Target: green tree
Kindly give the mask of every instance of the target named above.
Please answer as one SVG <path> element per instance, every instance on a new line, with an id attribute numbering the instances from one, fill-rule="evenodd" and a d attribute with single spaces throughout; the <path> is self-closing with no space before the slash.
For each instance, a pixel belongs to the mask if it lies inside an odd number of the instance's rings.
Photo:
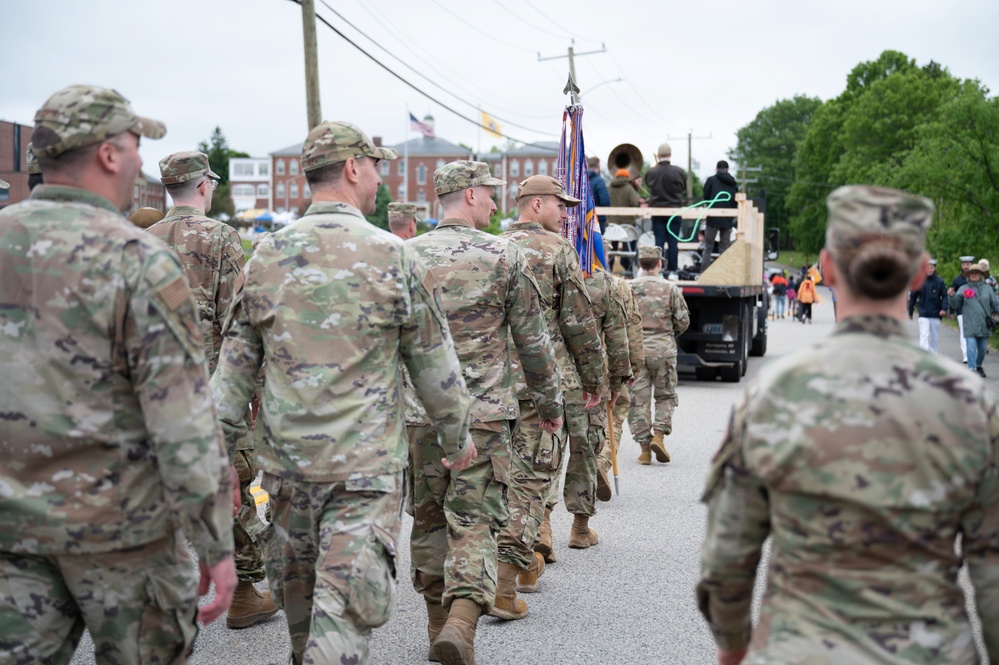
<path id="1" fill-rule="evenodd" d="M 366 216 L 367 221 L 381 229 L 388 231 L 388 204 L 393 200 L 387 187 L 382 183 L 377 190 L 376 199 L 376 211 L 371 215 Z"/>
<path id="2" fill-rule="evenodd" d="M 233 216 L 233 206 L 228 187 L 229 177 L 229 159 L 235 157 L 251 157 L 248 153 L 231 149 L 220 127 L 216 126 L 208 140 L 199 142 L 198 150 L 208 155 L 210 168 L 220 177 L 220 184 L 214 195 L 212 208 L 206 213 L 211 217 Z"/>
<path id="3" fill-rule="evenodd" d="M 774 105 L 762 109 L 751 122 L 737 131 L 737 146 L 728 154 L 736 163 L 743 166 L 759 166 L 762 170 L 756 176 L 758 183 L 748 185 L 746 195 L 751 198 L 758 198 L 762 190 L 766 192 L 766 227 L 787 229 L 790 217 L 787 206 L 787 197 L 795 177 L 794 160 L 814 114 L 823 105 L 820 99 L 799 95 L 789 99 L 778 100 Z M 738 172 L 732 173 L 738 180 Z"/>

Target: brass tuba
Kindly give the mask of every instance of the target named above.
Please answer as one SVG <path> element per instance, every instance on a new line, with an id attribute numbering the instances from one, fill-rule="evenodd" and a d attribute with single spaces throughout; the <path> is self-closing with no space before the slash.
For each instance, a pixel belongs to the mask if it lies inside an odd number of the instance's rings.
<path id="1" fill-rule="evenodd" d="M 635 145 L 626 143 L 616 146 L 610 153 L 607 161 L 609 174 L 613 178 L 616 171 L 623 168 L 629 170 L 632 180 L 641 174 L 644 163 L 643 157 L 641 151 Z"/>

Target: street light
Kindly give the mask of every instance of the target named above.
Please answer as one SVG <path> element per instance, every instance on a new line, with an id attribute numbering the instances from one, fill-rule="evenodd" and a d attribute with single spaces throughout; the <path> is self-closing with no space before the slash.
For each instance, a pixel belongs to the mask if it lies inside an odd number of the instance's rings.
<path id="1" fill-rule="evenodd" d="M 601 82 L 593 86 L 587 90 L 585 94 L 589 94 L 594 90 L 606 84 L 620 82 L 624 80 L 623 77 L 619 77 L 615 79 L 608 79 Z M 583 94 L 584 93 L 580 93 L 577 97 L 582 98 Z"/>

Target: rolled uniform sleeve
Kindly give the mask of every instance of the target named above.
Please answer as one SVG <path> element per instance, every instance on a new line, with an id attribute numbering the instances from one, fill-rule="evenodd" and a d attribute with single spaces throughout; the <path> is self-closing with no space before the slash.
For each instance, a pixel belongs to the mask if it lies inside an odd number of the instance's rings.
<path id="1" fill-rule="evenodd" d="M 990 662 L 999 662 L 999 416 L 993 403 L 989 415 L 991 446 L 990 462 L 983 474 L 976 492 L 974 500 L 962 520 L 962 551 L 975 592 L 975 603 L 981 622 L 986 649 Z"/>
<path id="2" fill-rule="evenodd" d="M 554 349 L 540 305 L 541 299 L 540 290 L 526 261 L 512 242 L 509 249 L 513 254 L 512 265 L 505 306 L 509 326 L 526 381 L 539 416 L 543 419 L 553 420 L 563 416 L 563 400 Z"/>
<path id="3" fill-rule="evenodd" d="M 745 427 L 744 408 L 737 407 L 730 421 L 729 429 L 713 462 L 703 499 L 709 506 L 706 534 L 701 554 L 701 577 L 696 589 L 698 607 L 708 623 L 719 650 L 734 651 L 748 647 L 751 633 L 751 606 L 755 579 L 763 545 L 770 532 L 769 507 L 766 492 L 760 482 L 747 469 L 742 448 Z"/>
<path id="4" fill-rule="evenodd" d="M 690 322 L 689 310 L 683 297 L 681 289 L 674 285 L 672 296 L 673 300 L 671 311 L 671 316 L 674 336 L 678 336 L 688 329 Z"/>
<path id="5" fill-rule="evenodd" d="M 233 312 L 237 296 L 241 293 L 244 283 L 243 269 L 246 261 L 238 233 L 231 229 L 226 229 L 223 239 L 222 256 L 218 287 L 216 291 L 215 313 L 216 319 L 214 323 L 215 329 L 220 332 L 220 336 Z"/>
<path id="6" fill-rule="evenodd" d="M 134 387 L 142 408 L 146 427 L 156 454 L 158 474 L 163 485 L 163 498 L 177 518 L 201 559 L 211 565 L 233 554 L 232 523 L 232 503 L 228 462 L 215 420 L 195 302 L 176 258 L 167 251 L 151 255 L 141 268 L 143 277 L 130 297 L 124 328 L 124 341 Z"/>
<path id="7" fill-rule="evenodd" d="M 604 297 L 608 299 L 606 314 L 603 320 L 602 329 L 607 355 L 607 363 L 609 379 L 609 387 L 612 392 L 619 392 L 622 384 L 631 377 L 631 366 L 624 304 L 621 299 L 615 284 L 609 274 L 604 274 L 605 280 Z"/>
<path id="8" fill-rule="evenodd" d="M 624 280 L 620 280 L 620 286 L 619 291 L 626 304 L 627 330 L 629 349 L 629 357 L 633 376 L 637 376 L 640 368 L 645 366 L 644 337 L 642 327 L 642 318 L 635 295 Z"/>
<path id="9" fill-rule="evenodd" d="M 218 366 L 211 379 L 211 388 L 217 412 L 219 424 L 223 432 L 226 452 L 229 460 L 235 457 L 238 442 L 249 433 L 249 427 L 244 416 L 257 387 L 258 374 L 263 361 L 264 350 L 260 333 L 252 324 L 250 318 L 251 305 L 247 300 L 245 291 L 241 291 L 234 300 L 232 315 L 228 320 Z"/>
<path id="10" fill-rule="evenodd" d="M 572 357 L 584 391 L 593 394 L 598 393 L 605 380 L 606 372 L 603 361 L 603 347 L 595 320 L 593 316 L 587 291 L 575 253 L 571 249 L 565 252 L 566 260 L 556 264 L 563 273 L 560 277 L 563 290 L 558 315 L 558 323 L 567 349 Z"/>
<path id="11" fill-rule="evenodd" d="M 411 318 L 401 329 L 400 351 L 414 389 L 437 431 L 446 456 L 451 460 L 465 453 L 471 441 L 468 431 L 469 412 L 471 399 L 463 377 L 447 322 L 443 314 L 432 275 L 413 252 L 407 252 L 405 245 L 401 250 L 409 266 Z"/>

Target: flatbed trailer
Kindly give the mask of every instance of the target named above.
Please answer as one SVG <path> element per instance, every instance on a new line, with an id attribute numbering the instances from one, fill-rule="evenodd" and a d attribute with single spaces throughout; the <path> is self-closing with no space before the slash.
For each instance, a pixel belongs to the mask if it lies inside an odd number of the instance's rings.
<path id="1" fill-rule="evenodd" d="M 678 371 L 691 372 L 700 380 L 714 380 L 719 377 L 725 382 L 739 382 L 745 373 L 750 356 L 763 356 L 767 349 L 769 295 L 765 285 L 764 259 L 773 260 L 777 258 L 775 234 L 769 238 L 769 249 L 765 244 L 764 215 L 740 192 L 736 195 L 737 209 L 723 209 L 633 208 L 600 207 L 595 210 L 598 214 L 635 216 L 646 219 L 656 216 L 695 220 L 707 217 L 737 217 L 732 244 L 693 280 L 671 280 L 681 288 L 690 313 L 690 326 L 678 339 Z M 697 251 L 698 243 L 680 242 L 679 251 Z"/>

